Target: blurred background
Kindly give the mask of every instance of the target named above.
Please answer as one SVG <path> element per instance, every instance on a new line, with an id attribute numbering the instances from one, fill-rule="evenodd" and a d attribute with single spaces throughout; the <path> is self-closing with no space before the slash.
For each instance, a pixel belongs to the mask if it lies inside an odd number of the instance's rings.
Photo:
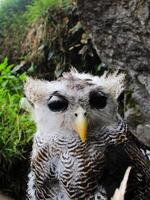
<path id="1" fill-rule="evenodd" d="M 81 22 L 79 13 L 76 2 L 72 0 L 0 0 L 0 192 L 17 200 L 25 199 L 25 193 L 30 161 L 30 153 L 32 146 L 32 137 L 36 129 L 34 124 L 30 118 L 29 114 L 20 108 L 20 99 L 24 96 L 23 91 L 23 83 L 27 75 L 30 76 L 51 80 L 55 79 L 72 66 L 76 68 L 81 72 L 89 72 L 95 75 L 102 75 L 106 70 L 113 71 L 108 67 L 107 63 L 102 62 L 91 39 L 89 32 L 84 27 Z M 135 102 L 132 96 L 132 87 L 126 89 L 125 93 L 120 96 L 119 100 L 119 110 L 123 117 L 125 117 L 134 133 L 144 140 L 145 144 L 150 144 L 149 137 L 142 135 L 143 131 L 143 119 Z M 147 130 L 144 125 L 145 130 L 149 132 L 149 126 Z M 3 196 L 0 196 L 0 200 L 2 200 Z M 131 80 L 129 79 L 129 86 Z"/>

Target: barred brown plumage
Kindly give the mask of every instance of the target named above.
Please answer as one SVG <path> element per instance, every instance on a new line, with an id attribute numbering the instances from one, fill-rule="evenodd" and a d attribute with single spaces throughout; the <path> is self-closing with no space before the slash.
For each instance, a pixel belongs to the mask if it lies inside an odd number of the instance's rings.
<path id="1" fill-rule="evenodd" d="M 55 179 L 59 180 L 59 184 L 61 185 L 60 191 L 57 189 L 56 195 L 64 196 L 63 199 L 93 199 L 97 190 L 97 184 L 98 180 L 101 176 L 101 168 L 103 168 L 104 160 L 104 156 L 103 151 L 100 151 L 103 146 L 95 149 L 93 143 L 92 144 L 87 143 L 83 143 L 79 140 L 72 139 L 68 141 L 67 139 L 61 140 L 62 141 L 53 140 L 53 143 L 49 142 L 46 146 L 41 147 L 38 154 L 32 161 L 31 169 L 34 174 L 36 178 L 35 187 L 37 191 L 35 195 L 37 199 L 46 199 L 46 195 L 44 198 L 40 195 L 47 194 L 46 184 L 50 184 L 49 185 L 51 191 L 47 193 L 49 194 L 49 199 L 53 199 L 54 194 L 52 191 L 55 189 L 55 185 L 53 182 L 57 181 L 53 179 L 55 173 Z M 51 147 L 53 151 L 52 155 L 50 155 Z M 93 165 L 93 163 L 94 162 L 97 164 Z M 57 163 L 57 167 L 55 163 Z M 98 176 L 99 178 L 95 178 Z"/>
<path id="2" fill-rule="evenodd" d="M 32 110 L 34 119 L 37 126 L 37 131 L 34 136 L 33 147 L 31 158 L 31 171 L 29 175 L 28 190 L 28 200 L 107 200 L 113 195 L 115 188 L 122 178 L 125 170 L 130 164 L 133 169 L 131 175 L 136 182 L 136 193 L 132 195 L 134 200 L 138 199 L 140 195 L 142 196 L 140 200 L 144 200 L 145 190 L 149 191 L 149 187 L 143 187 L 142 181 L 149 184 L 150 173 L 148 169 L 149 165 L 149 161 L 138 146 L 129 132 L 126 124 L 118 113 L 118 108 L 117 99 L 123 89 L 123 81 L 124 75 L 115 73 L 107 76 L 105 73 L 102 77 L 93 76 L 88 74 L 81 74 L 74 70 L 69 73 L 65 73 L 62 78 L 52 82 L 29 79 L 25 86 L 25 93 L 27 98 L 34 106 Z M 112 184 L 116 179 L 117 183 Z M 122 163 L 126 160 L 126 164 Z M 117 172 L 119 179 L 117 180 Z M 133 182 L 129 180 L 129 184 Z M 115 153 L 113 156 L 113 150 Z"/>

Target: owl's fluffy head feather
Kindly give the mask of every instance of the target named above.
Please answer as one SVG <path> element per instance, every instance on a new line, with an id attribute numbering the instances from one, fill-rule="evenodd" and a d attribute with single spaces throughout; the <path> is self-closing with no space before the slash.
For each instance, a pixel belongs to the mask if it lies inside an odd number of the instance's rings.
<path id="1" fill-rule="evenodd" d="M 103 88 L 106 93 L 111 94 L 114 99 L 117 99 L 120 94 L 121 94 L 125 87 L 125 74 L 123 73 L 118 74 L 118 71 L 114 72 L 115 73 L 111 73 L 105 72 L 101 77 L 97 76 L 94 76 L 90 74 L 86 73 L 80 73 L 75 69 L 73 67 L 69 73 L 65 73 L 63 74 L 63 78 L 69 79 L 69 76 L 71 79 L 71 77 L 75 79 L 88 80 L 86 81 L 94 84 L 102 88 Z"/>
<path id="2" fill-rule="evenodd" d="M 25 94 L 29 100 L 33 103 L 38 101 L 47 94 L 48 91 L 61 91 L 65 90 L 65 86 L 64 83 L 68 81 L 72 82 L 76 80 L 77 82 L 79 79 L 81 84 L 82 80 L 85 84 L 87 83 L 95 85 L 101 87 L 106 93 L 111 94 L 114 99 L 117 99 L 119 96 L 123 91 L 125 87 L 125 74 L 123 73 L 118 74 L 118 72 L 108 74 L 107 72 L 102 75 L 101 77 L 92 75 L 87 73 L 79 73 L 76 69 L 72 68 L 70 72 L 65 73 L 64 72 L 62 77 L 55 81 L 48 82 L 48 81 L 43 80 L 35 79 L 28 77 L 24 87 L 25 90 Z"/>

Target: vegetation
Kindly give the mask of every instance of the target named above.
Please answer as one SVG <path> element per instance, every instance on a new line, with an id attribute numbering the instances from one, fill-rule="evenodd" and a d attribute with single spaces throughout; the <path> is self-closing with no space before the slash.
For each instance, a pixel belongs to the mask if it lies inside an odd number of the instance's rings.
<path id="1" fill-rule="evenodd" d="M 26 21 L 23 15 L 24 11 L 25 13 L 26 5 L 30 0 L 6 0 L 1 3 L 0 12 L 0 47 L 0 60 L 2 61 L 5 56 L 9 57 L 10 62 L 14 62 L 12 58 L 16 58 L 14 59 L 19 60 L 19 56 L 21 56 L 20 49 L 20 45 L 21 41 L 23 38 L 25 30 L 26 25 Z"/>
<path id="2" fill-rule="evenodd" d="M 20 200 L 24 198 L 26 177 L 25 175 L 28 167 L 29 167 L 28 159 L 24 157 L 29 158 L 29 154 L 31 143 L 32 136 L 35 131 L 35 126 L 29 119 L 29 114 L 22 110 L 19 105 L 20 100 L 23 95 L 23 82 L 25 79 L 25 73 L 17 74 L 14 70 L 14 65 L 8 65 L 8 60 L 6 57 L 0 65 L 0 123 L 0 181 L 1 179 L 0 186 L 0 190 L 10 195 L 16 199 Z"/>
<path id="3" fill-rule="evenodd" d="M 17 16 L 19 15 L 19 19 L 21 16 L 20 14 L 24 12 L 26 9 L 26 5 L 31 1 L 29 0 L 6 0 L 1 3 L 0 12 L 0 22 L 2 26 L 3 24 L 3 27 L 7 26 L 7 27 L 11 25 L 13 21 L 13 25 L 14 23 L 14 19 L 17 20 L 16 17 Z"/>
<path id="4" fill-rule="evenodd" d="M 28 31 L 28 27 L 39 18 L 50 8 L 67 6 L 70 0 L 17 0 L 6 0 L 1 3 L 0 12 L 0 60 L 2 60 L 4 56 L 8 55 L 10 63 L 11 62 L 15 61 L 19 63 L 22 58 L 22 53 L 21 49 L 22 45 L 21 45 L 23 40 L 26 35 L 26 31 Z"/>
<path id="5" fill-rule="evenodd" d="M 64 7 L 70 4 L 71 2 L 71 0 L 29 0 L 6 0 L 1 3 L 0 12 L 0 22 L 1 26 L 6 27 L 13 26 L 18 23 L 19 20 L 20 22 L 20 26 L 22 21 L 28 21 L 30 25 L 33 21 L 34 21 L 38 19 L 39 17 L 43 15 L 48 8 Z M 23 24 L 21 25 L 25 25 L 27 24 Z"/>
<path id="6" fill-rule="evenodd" d="M 43 0 L 45 1 L 41 0 L 33 0 L 32 3 L 27 6 L 27 9 L 24 15 L 28 23 L 30 24 L 35 21 L 44 14 L 47 9 L 52 8 L 58 8 L 56 9 L 68 6 L 71 2 L 71 0 Z"/>
<path id="7" fill-rule="evenodd" d="M 1 93 L 0 100 L 0 121 L 1 119 L 0 128 L 0 155 L 5 158 L 9 159 L 11 157 L 21 156 L 23 154 L 25 146 L 30 142 L 35 128 L 34 127 L 33 122 L 32 124 L 29 120 L 29 115 L 21 110 L 19 107 L 19 102 L 23 94 L 22 93 L 23 88 L 22 87 L 22 83 L 25 79 L 25 74 L 18 75 L 14 75 L 12 71 L 11 70 L 13 66 L 14 65 L 8 65 L 8 61 L 6 57 L 3 63 L 0 64 L 0 95 Z"/>

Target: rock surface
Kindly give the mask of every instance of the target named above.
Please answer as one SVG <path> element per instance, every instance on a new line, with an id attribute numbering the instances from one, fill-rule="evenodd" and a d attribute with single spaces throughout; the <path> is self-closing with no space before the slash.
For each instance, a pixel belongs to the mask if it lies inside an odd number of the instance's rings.
<path id="1" fill-rule="evenodd" d="M 124 0 L 120 1 L 116 0 L 78 0 L 77 4 L 81 20 L 86 29 L 90 34 L 98 54 L 104 63 L 105 63 L 112 68 L 125 70 L 128 73 L 130 81 L 128 85 L 128 89 L 132 90 L 132 98 L 136 104 L 133 108 L 134 112 L 128 112 L 126 115 L 130 127 L 139 135 L 139 126 L 143 127 L 142 131 L 146 137 L 150 138 L 150 0 Z M 145 139 L 146 143 L 150 144 L 147 139 Z"/>

